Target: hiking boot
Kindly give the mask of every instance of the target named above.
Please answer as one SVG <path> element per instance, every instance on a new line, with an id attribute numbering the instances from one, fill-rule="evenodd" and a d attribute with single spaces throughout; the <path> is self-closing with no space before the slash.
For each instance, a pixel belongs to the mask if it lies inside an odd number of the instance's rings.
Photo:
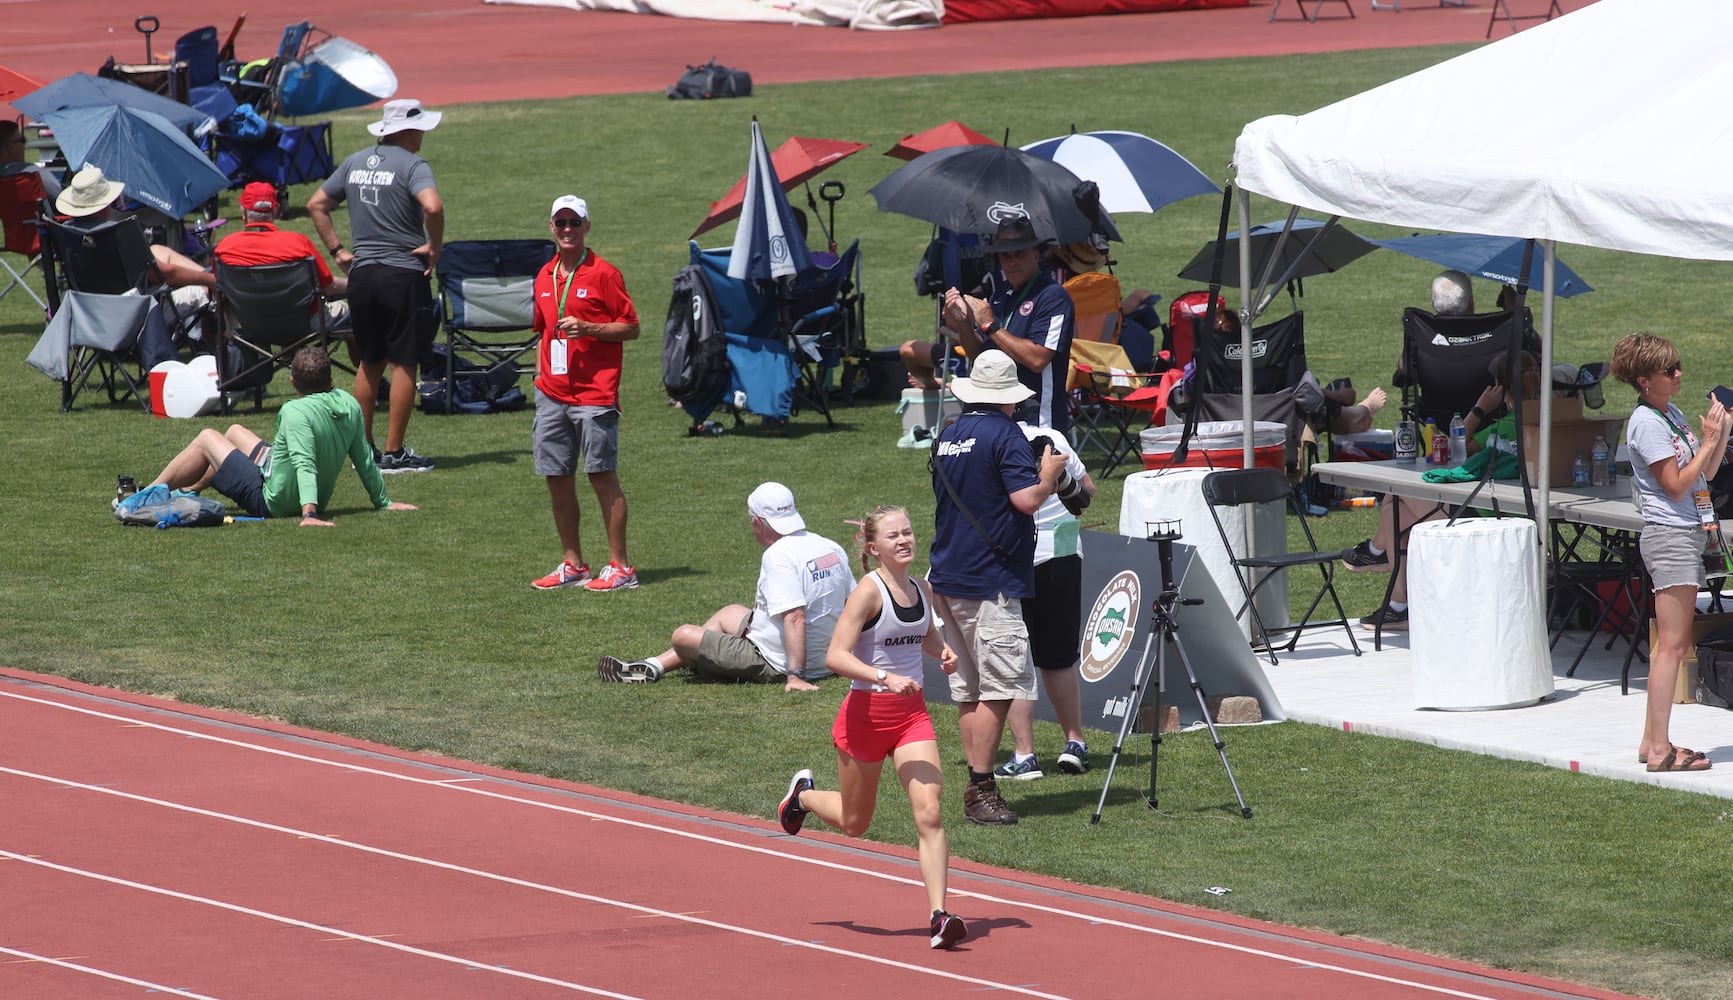
<path id="1" fill-rule="evenodd" d="M 1086 773 L 1089 769 L 1088 756 L 1088 750 L 1083 742 L 1068 740 L 1062 753 L 1057 759 L 1057 765 L 1060 771 L 1067 774 L 1078 775 Z"/>
<path id="2" fill-rule="evenodd" d="M 434 467 L 433 461 L 417 454 L 411 449 L 406 446 L 395 452 L 380 452 L 375 460 L 381 474 L 389 474 L 431 471 Z"/>
<path id="3" fill-rule="evenodd" d="M 1016 780 L 1036 780 L 1044 777 L 1044 773 L 1041 769 L 1036 757 L 1033 753 L 1026 758 L 1021 758 L 1014 754 L 1012 758 L 1003 764 L 999 765 L 992 773 L 997 777 L 1004 777 Z"/>
<path id="4" fill-rule="evenodd" d="M 532 581 L 532 587 L 544 590 L 583 585 L 591 579 L 590 569 L 586 563 L 574 567 L 569 561 L 563 560 L 561 564 L 550 574 Z"/>
<path id="5" fill-rule="evenodd" d="M 585 587 L 592 591 L 607 591 L 637 588 L 638 581 L 633 568 L 623 566 L 611 561 L 600 574 L 586 583 Z"/>
<path id="6" fill-rule="evenodd" d="M 1362 626 L 1370 630 L 1376 630 L 1380 628 L 1384 631 L 1408 631 L 1408 609 L 1397 611 L 1385 604 L 1372 614 L 1360 619 Z"/>
<path id="7" fill-rule="evenodd" d="M 962 919 L 943 910 L 935 910 L 932 915 L 930 923 L 930 948 L 935 949 L 948 949 L 967 937 L 967 929 Z"/>
<path id="8" fill-rule="evenodd" d="M 990 778 L 983 783 L 967 785 L 964 790 L 964 809 L 966 818 L 971 822 L 982 825 L 1010 825 L 1018 822 L 1017 814 L 1008 808 L 999 795 L 994 778 Z"/>
<path id="9" fill-rule="evenodd" d="M 604 681 L 619 683 L 652 683 L 660 680 L 664 674 L 664 669 L 661 664 L 653 660 L 624 661 L 611 656 L 603 656 L 598 659 L 597 676 Z"/>
<path id="10" fill-rule="evenodd" d="M 1372 553 L 1370 540 L 1365 540 L 1342 552 L 1342 562 L 1351 571 L 1388 570 L 1390 565 L 1389 552 Z"/>
<path id="11" fill-rule="evenodd" d="M 793 775 L 787 793 L 777 808 L 777 817 L 782 828 L 789 836 L 797 835 L 802 828 L 809 811 L 799 804 L 800 793 L 815 788 L 811 770 L 802 768 Z"/>

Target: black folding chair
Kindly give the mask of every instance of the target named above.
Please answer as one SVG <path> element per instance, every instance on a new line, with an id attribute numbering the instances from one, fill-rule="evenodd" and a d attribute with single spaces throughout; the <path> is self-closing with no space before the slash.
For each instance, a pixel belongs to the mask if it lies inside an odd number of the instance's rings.
<path id="1" fill-rule="evenodd" d="M 1271 665 L 1277 664 L 1275 635 L 1292 633 L 1285 649 L 1291 652 L 1306 629 L 1339 626 L 1346 631 L 1355 656 L 1361 655 L 1351 623 L 1333 587 L 1333 573 L 1340 551 L 1319 552 L 1305 513 L 1286 477 L 1279 470 L 1263 467 L 1217 471 L 1205 476 L 1201 490 L 1224 546 L 1232 558 L 1245 601 L 1235 616 L 1249 611 L 1255 637 L 1261 637 Z M 1243 508 L 1247 519 L 1254 517 L 1257 505 L 1281 501 L 1298 520 L 1307 546 L 1306 550 L 1267 555 L 1239 554 L 1246 547 L 1243 539 L 1231 539 L 1222 515 L 1223 508 Z M 1256 593 L 1286 570 L 1309 565 L 1318 567 L 1322 585 L 1298 623 L 1270 628 L 1264 624 L 1255 604 Z M 1326 595 L 1339 615 L 1336 619 L 1314 621 L 1311 617 Z M 1254 582 L 1252 578 L 1261 571 L 1262 576 Z"/>
<path id="2" fill-rule="evenodd" d="M 1443 430 L 1455 414 L 1467 415 L 1489 383 L 1489 365 L 1510 355 L 1511 339 L 1520 335 L 1523 350 L 1539 356 L 1541 347 L 1526 309 L 1520 324 L 1512 311 L 1442 316 L 1412 306 L 1403 313 L 1403 365 L 1394 382 L 1403 389 L 1402 408 L 1422 425 L 1429 417 Z"/>
<path id="3" fill-rule="evenodd" d="M 320 292 L 319 273 L 311 257 L 287 262 L 244 266 L 216 262 L 216 295 L 220 340 L 216 354 L 222 413 L 230 413 L 232 395 L 252 392 L 256 407 L 262 406 L 263 392 L 277 369 L 288 367 L 296 351 L 313 344 L 329 347 L 332 338 Z"/>
<path id="4" fill-rule="evenodd" d="M 171 328 L 179 319 L 167 287 L 161 283 L 144 229 L 135 218 L 126 217 L 87 227 L 45 217 L 41 221 L 48 251 L 44 271 L 57 276 L 45 284 L 51 314 L 61 310 L 64 287 L 88 296 L 141 296 L 156 303 L 171 319 Z M 112 401 L 130 395 L 148 410 L 147 378 L 137 349 L 142 326 L 122 336 L 75 335 L 70 346 L 73 353 L 71 369 L 80 374 L 64 386 L 62 410 L 68 410 L 94 374 Z"/>

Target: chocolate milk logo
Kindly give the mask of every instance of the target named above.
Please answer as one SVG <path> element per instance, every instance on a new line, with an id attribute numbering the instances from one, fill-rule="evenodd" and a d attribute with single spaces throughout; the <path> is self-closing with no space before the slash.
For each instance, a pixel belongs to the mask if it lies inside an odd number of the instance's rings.
<path id="1" fill-rule="evenodd" d="M 1136 630 L 1140 591 L 1139 577 L 1127 569 L 1115 575 L 1097 597 L 1084 625 L 1085 651 L 1081 664 L 1081 674 L 1084 680 L 1092 683 L 1104 680 L 1115 668 L 1129 649 Z"/>

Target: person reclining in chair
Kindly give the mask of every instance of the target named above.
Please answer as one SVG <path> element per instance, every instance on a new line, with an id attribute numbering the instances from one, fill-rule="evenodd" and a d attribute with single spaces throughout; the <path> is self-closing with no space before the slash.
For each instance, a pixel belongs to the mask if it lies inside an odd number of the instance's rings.
<path id="1" fill-rule="evenodd" d="M 243 188 L 239 201 L 243 214 L 244 228 L 225 237 L 212 248 L 212 254 L 223 264 L 234 267 L 246 267 L 290 262 L 310 258 L 315 263 L 321 293 L 329 299 L 346 296 L 348 283 L 347 277 L 335 277 L 309 237 L 297 232 L 281 230 L 275 225 L 281 206 L 274 186 L 267 182 L 250 182 Z M 347 306 L 341 303 L 328 301 L 324 305 L 329 326 L 334 327 L 347 321 Z"/>
<path id="2" fill-rule="evenodd" d="M 86 165 L 72 180 L 55 201 L 55 210 L 70 220 L 70 224 L 82 228 L 93 228 L 111 219 L 113 206 L 125 189 L 121 182 L 108 179 L 98 167 Z M 173 289 L 196 289 L 200 291 L 186 294 L 177 292 L 174 299 L 178 305 L 194 306 L 203 304 L 215 282 L 214 274 L 186 256 L 159 244 L 151 244 L 150 248 L 163 283 Z"/>
<path id="3" fill-rule="evenodd" d="M 40 165 L 27 162 L 27 139 L 19 123 L 10 119 L 0 119 L 0 177 L 26 172 L 38 174 L 46 196 L 52 203 L 59 195 L 63 186 L 51 170 L 43 169 Z"/>
<path id="4" fill-rule="evenodd" d="M 416 510 L 412 505 L 390 501 L 362 429 L 360 409 L 350 392 L 332 389 L 330 358 L 322 348 L 310 345 L 297 352 L 290 365 L 290 381 L 298 397 L 283 404 L 278 415 L 273 440 L 268 443 L 238 423 L 223 433 L 206 427 L 162 471 L 149 485 L 162 484 L 176 490 L 199 490 L 210 485 L 254 517 L 301 517 L 300 526 L 335 526 L 325 514 L 338 477 L 345 466 L 353 464 L 374 509 Z"/>

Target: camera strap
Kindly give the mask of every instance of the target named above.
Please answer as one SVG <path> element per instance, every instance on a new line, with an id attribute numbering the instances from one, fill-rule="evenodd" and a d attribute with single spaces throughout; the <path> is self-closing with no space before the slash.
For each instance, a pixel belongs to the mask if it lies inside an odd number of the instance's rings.
<path id="1" fill-rule="evenodd" d="M 969 524 L 1001 562 L 1008 566 L 1014 565 L 1014 561 L 1010 553 L 991 537 L 969 508 L 965 505 L 958 492 L 944 471 L 938 459 L 939 436 L 935 435 L 929 452 L 929 469 L 936 480 L 942 484 L 956 509 L 963 515 Z"/>

